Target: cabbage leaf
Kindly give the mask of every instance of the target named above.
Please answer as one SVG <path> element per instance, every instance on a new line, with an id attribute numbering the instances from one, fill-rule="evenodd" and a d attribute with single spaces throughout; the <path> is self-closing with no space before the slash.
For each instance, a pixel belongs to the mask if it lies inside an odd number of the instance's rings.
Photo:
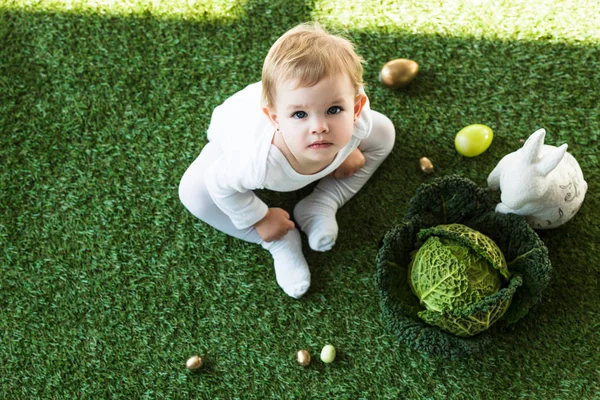
<path id="1" fill-rule="evenodd" d="M 497 292 L 500 288 L 500 280 L 498 272 L 483 258 L 469 248 L 449 239 L 430 236 L 414 255 L 409 268 L 409 282 L 413 291 L 427 310 L 440 312 L 450 309 L 475 303 L 484 297 Z"/>
<path id="2" fill-rule="evenodd" d="M 437 326 L 446 331 L 461 337 L 470 337 L 488 329 L 491 325 L 501 318 L 508 309 L 511 303 L 512 298 L 517 289 L 523 282 L 521 277 L 517 275 L 511 279 L 508 287 L 502 289 L 495 294 L 485 298 L 471 305 L 459 307 L 441 312 L 427 310 L 419 312 L 418 315 L 422 320 L 429 324 Z"/>

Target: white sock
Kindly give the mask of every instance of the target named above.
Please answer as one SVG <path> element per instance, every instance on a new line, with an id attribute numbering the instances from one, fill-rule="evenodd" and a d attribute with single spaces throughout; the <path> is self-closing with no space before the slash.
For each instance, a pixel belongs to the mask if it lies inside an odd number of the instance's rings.
<path id="1" fill-rule="evenodd" d="M 294 208 L 294 218 L 303 231 L 307 234 L 310 247 L 316 251 L 324 252 L 330 250 L 334 245 L 336 241 L 338 233 L 338 225 L 335 217 L 337 210 L 336 206 L 325 200 L 323 196 L 317 196 L 314 192 L 300 201 Z"/>
<path id="2" fill-rule="evenodd" d="M 273 257 L 277 284 L 284 290 L 284 292 L 293 298 L 299 298 L 306 293 L 310 286 L 311 279 L 310 270 L 302 252 L 302 246 L 300 234 L 297 229 L 293 229 L 286 234 L 283 238 L 277 241 L 269 242 L 262 242 L 261 246 L 269 251 Z"/>

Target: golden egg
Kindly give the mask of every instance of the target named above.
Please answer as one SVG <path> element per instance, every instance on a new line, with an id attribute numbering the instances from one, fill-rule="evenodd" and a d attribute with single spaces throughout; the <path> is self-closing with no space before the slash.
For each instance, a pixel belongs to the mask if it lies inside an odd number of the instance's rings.
<path id="1" fill-rule="evenodd" d="M 388 62 L 383 66 L 380 72 L 379 77 L 380 82 L 385 86 L 389 88 L 396 89 L 407 86 L 416 76 L 419 70 L 419 65 L 414 61 L 407 59 L 396 59 Z"/>
<path id="2" fill-rule="evenodd" d="M 299 350 L 297 353 L 297 361 L 300 365 L 304 366 L 308 366 L 309 365 L 311 361 L 311 357 L 309 352 L 305 350 Z"/>
<path id="3" fill-rule="evenodd" d="M 421 170 L 425 173 L 429 173 L 433 172 L 434 168 L 434 167 L 431 161 L 426 157 L 422 157 L 419 161 Z"/>
<path id="4" fill-rule="evenodd" d="M 192 356 L 194 357 L 189 358 L 186 363 L 186 368 L 193 371 L 194 370 L 200 369 L 203 365 L 203 361 L 201 357 L 197 356 Z"/>

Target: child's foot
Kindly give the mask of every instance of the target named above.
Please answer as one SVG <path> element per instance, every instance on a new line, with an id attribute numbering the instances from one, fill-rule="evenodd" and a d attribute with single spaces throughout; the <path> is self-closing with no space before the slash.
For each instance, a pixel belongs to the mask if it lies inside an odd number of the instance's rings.
<path id="1" fill-rule="evenodd" d="M 334 245 L 336 241 L 338 233 L 338 225 L 335 216 L 337 210 L 335 206 L 326 204 L 321 200 L 317 200 L 318 197 L 312 194 L 302 200 L 294 207 L 294 218 L 303 231 L 307 234 L 310 247 L 316 251 L 324 252 L 330 250 Z"/>
<path id="2" fill-rule="evenodd" d="M 294 298 L 299 298 L 306 293 L 310 286 L 311 278 L 310 272 L 306 261 L 302 253 L 300 232 L 296 229 L 292 229 L 283 238 L 277 241 L 261 243 L 262 247 L 268 250 L 273 257 L 277 283 L 283 289 L 285 293 Z"/>

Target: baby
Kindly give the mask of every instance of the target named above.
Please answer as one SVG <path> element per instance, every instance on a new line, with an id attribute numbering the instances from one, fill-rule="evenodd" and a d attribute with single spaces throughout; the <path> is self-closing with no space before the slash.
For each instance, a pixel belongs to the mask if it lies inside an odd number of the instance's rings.
<path id="1" fill-rule="evenodd" d="M 261 81 L 250 85 L 232 96 L 214 110 L 207 134 L 209 141 L 184 174 L 179 187 L 179 195 L 183 204 L 194 216 L 228 235 L 260 245 L 272 254 L 277 284 L 291 297 L 299 298 L 310 288 L 311 276 L 301 246 L 301 237 L 296 225 L 306 233 L 310 247 L 317 252 L 331 250 L 339 233 L 335 214 L 367 181 L 392 150 L 395 138 L 394 126 L 387 117 L 370 109 L 368 99 L 363 89 L 362 61 L 348 40 L 328 33 L 317 24 L 302 24 L 288 31 L 273 44 L 264 62 Z M 252 190 L 263 189 L 284 192 L 297 190 L 320 179 L 312 193 L 294 207 L 294 223 L 287 212 L 280 208 L 269 208 Z"/>

